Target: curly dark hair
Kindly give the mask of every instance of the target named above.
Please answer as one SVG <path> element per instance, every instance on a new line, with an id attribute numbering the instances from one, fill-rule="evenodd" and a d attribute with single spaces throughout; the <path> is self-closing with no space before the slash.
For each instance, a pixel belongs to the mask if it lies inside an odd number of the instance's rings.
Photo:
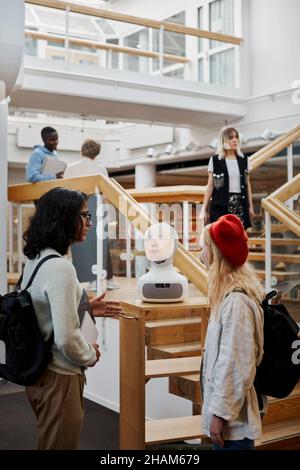
<path id="1" fill-rule="evenodd" d="M 80 212 L 84 204 L 84 202 L 88 200 L 88 196 L 83 192 L 65 189 L 59 187 L 51 190 L 46 193 L 38 200 L 35 214 L 32 218 L 28 230 L 22 235 L 26 243 L 23 250 L 24 253 L 30 260 L 40 255 L 41 250 L 47 248 L 53 248 L 62 255 L 66 254 L 70 245 L 79 239 L 83 224 L 80 216 Z"/>

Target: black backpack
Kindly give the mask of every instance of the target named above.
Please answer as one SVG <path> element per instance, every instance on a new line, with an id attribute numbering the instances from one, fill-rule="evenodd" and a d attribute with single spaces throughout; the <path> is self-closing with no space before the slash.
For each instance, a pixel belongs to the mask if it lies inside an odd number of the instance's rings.
<path id="1" fill-rule="evenodd" d="M 25 289 L 12 292 L 0 297 L 0 344 L 3 358 L 0 355 L 0 377 L 20 385 L 33 385 L 46 368 L 52 356 L 51 349 L 54 337 L 53 333 L 47 342 L 44 340 L 39 328 L 31 297 L 28 291 L 39 269 L 43 263 L 50 259 L 60 257 L 57 255 L 49 255 L 42 259 L 37 265 Z M 21 285 L 22 276 L 17 285 Z"/>
<path id="2" fill-rule="evenodd" d="M 300 379 L 300 346 L 299 327 L 295 321 L 290 315 L 284 305 L 280 303 L 269 305 L 268 301 L 277 295 L 277 291 L 273 290 L 266 295 L 261 305 L 264 313 L 264 352 L 262 360 L 258 367 L 254 384 L 259 398 L 261 393 L 276 398 L 284 398 L 290 394 Z M 259 401 L 261 406 L 261 399 Z"/>

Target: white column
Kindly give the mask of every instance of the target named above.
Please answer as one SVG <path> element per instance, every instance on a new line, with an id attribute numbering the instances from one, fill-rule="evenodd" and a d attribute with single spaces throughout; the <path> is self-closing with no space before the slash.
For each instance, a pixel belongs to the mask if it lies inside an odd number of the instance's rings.
<path id="1" fill-rule="evenodd" d="M 139 190 L 156 186 L 156 166 L 152 164 L 138 164 L 135 168 L 135 189 Z M 145 257 L 136 257 L 135 262 L 135 273 L 137 279 L 139 277 L 145 273 L 149 263 Z M 136 239 L 135 246 L 138 251 L 142 251 L 144 248 L 143 239 Z M 148 210 L 147 203 L 142 205 Z"/>
<path id="2" fill-rule="evenodd" d="M 135 189 L 139 190 L 156 186 L 156 166 L 152 164 L 137 164 L 135 167 Z"/>
<path id="3" fill-rule="evenodd" d="M 6 99 L 0 102 L 0 143 L 1 141 L 0 150 L 0 218 L 1 222 L 0 227 L 0 241 L 1 239 L 0 248 L 0 294 L 4 294 L 7 290 L 7 186 L 8 182 L 7 175 L 7 130 L 8 108 L 7 100 Z"/>

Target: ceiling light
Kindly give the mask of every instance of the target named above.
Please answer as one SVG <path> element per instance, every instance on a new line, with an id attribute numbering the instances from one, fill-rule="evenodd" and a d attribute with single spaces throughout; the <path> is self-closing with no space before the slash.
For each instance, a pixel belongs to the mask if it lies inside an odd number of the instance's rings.
<path id="1" fill-rule="evenodd" d="M 209 147 L 210 147 L 214 149 L 217 149 L 218 144 L 218 140 L 219 139 L 215 138 L 210 142 Z"/>
<path id="2" fill-rule="evenodd" d="M 173 145 L 172 144 L 168 144 L 165 149 L 164 153 L 168 155 L 171 155 L 173 153 L 174 149 Z"/>

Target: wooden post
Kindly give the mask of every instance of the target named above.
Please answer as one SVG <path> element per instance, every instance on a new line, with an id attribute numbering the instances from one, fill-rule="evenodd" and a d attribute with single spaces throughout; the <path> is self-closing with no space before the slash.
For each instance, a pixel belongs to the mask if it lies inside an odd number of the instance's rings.
<path id="1" fill-rule="evenodd" d="M 137 317 L 128 318 L 126 313 L 126 317 L 120 317 L 120 450 L 143 450 L 145 447 L 145 327 L 144 314 L 140 313 Z"/>

